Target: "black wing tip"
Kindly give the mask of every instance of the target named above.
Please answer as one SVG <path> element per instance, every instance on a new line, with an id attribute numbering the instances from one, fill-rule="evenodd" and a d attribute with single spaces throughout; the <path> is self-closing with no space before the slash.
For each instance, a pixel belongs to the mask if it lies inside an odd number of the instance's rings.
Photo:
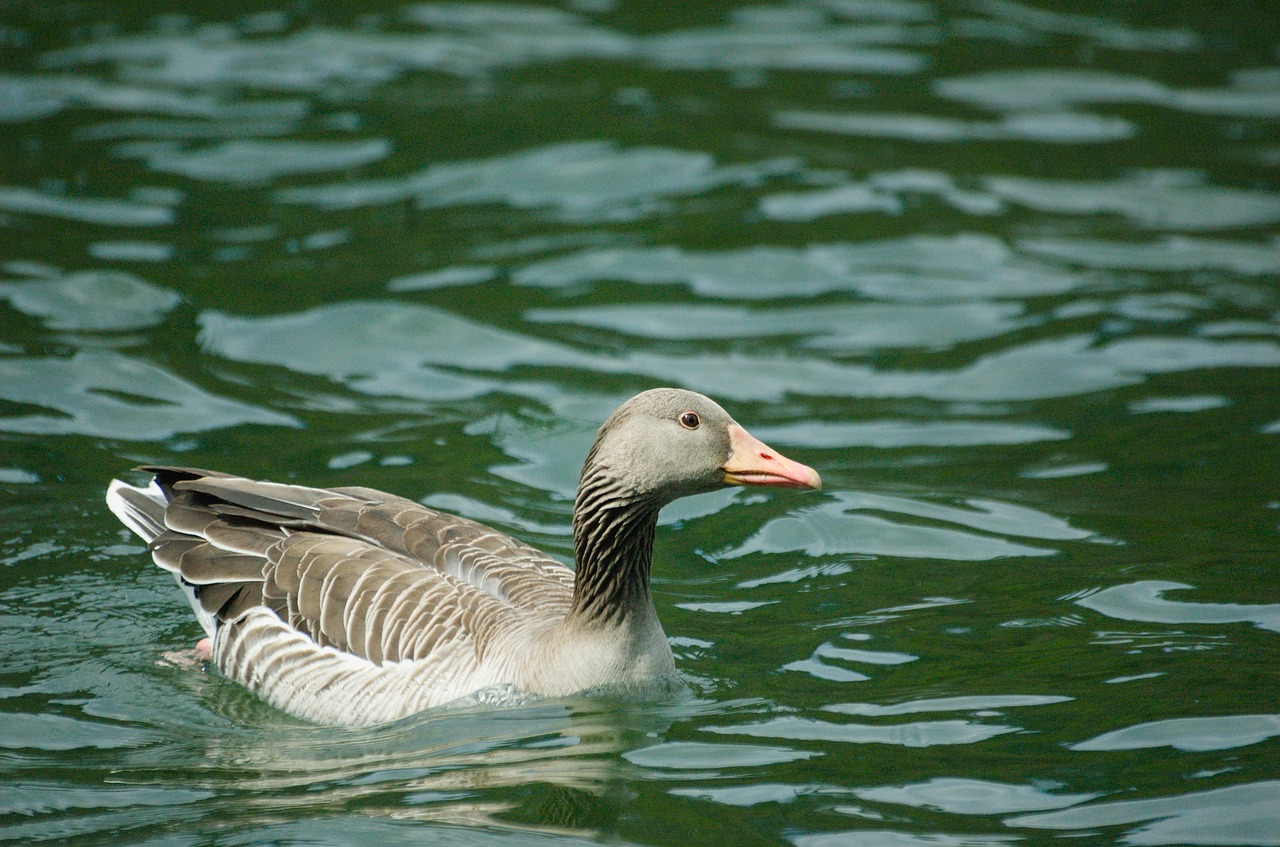
<path id="1" fill-rule="evenodd" d="M 198 468 L 183 466 L 160 465 L 141 465 L 134 468 L 135 471 L 149 473 L 158 478 L 173 482 L 199 479 L 204 477 L 225 478 L 232 475 L 221 472 Z"/>
<path id="2" fill-rule="evenodd" d="M 135 467 L 134 471 L 151 474 L 155 483 L 165 495 L 168 500 L 172 501 L 176 491 L 181 490 L 187 487 L 187 483 L 198 482 L 205 479 L 222 479 L 234 477 L 230 474 L 195 467 L 149 464 Z"/>

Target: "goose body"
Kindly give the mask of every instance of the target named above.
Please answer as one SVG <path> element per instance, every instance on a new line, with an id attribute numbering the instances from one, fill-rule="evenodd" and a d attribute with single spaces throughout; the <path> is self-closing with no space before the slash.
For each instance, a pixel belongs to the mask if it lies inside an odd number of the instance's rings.
<path id="1" fill-rule="evenodd" d="M 323 489 L 251 480 L 210 471 L 166 466 L 143 467 L 154 477 L 145 488 L 114 480 L 106 493 L 108 505 L 124 524 L 147 542 L 155 563 L 173 573 L 211 641 L 211 658 L 220 671 L 286 712 L 316 722 L 353 725 L 390 721 L 494 687 L 510 687 L 537 696 L 562 696 L 586 690 L 637 684 L 675 672 L 672 654 L 650 597 L 649 580 L 658 510 L 676 498 L 730 484 L 815 489 L 821 486 L 817 473 L 768 449 L 707 397 L 680 389 L 654 389 L 626 401 L 603 425 L 586 459 L 574 511 L 575 569 L 482 524 L 425 507 L 413 501 L 362 487 Z"/>

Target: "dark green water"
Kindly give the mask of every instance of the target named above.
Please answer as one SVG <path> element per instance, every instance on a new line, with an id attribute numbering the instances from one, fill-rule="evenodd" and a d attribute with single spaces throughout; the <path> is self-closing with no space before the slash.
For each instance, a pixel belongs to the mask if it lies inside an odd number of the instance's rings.
<path id="1" fill-rule="evenodd" d="M 1280 16 L 1266 4 L 853 0 L 750 6 L 581 0 L 562 5 L 5 3 L 0 13 L 0 841 L 65 845 L 793 845 L 801 847 L 992 847 L 1005 844 L 1280 845 Z M 723 492 L 671 508 L 657 541 L 656 599 L 689 693 L 650 703 L 588 699 L 438 714 L 364 732 L 308 727 L 278 714 L 226 681 L 165 659 L 200 636 L 176 589 L 101 504 L 107 480 L 141 462 L 177 462 L 311 484 L 375 486 L 483 520 L 567 558 L 570 505 L 580 461 L 601 418 L 629 394 L 662 383 L 709 392 L 760 438 L 822 472 L 822 494 Z"/>

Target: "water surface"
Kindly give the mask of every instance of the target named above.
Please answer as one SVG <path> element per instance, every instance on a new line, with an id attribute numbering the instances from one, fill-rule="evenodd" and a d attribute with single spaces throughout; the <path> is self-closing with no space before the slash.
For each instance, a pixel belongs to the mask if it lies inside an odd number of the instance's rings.
<path id="1" fill-rule="evenodd" d="M 787 4 L 647 4 L 588 0 L 561 4 L 159 5 L 17 3 L 0 23 L 0 654 L 0 840 L 34 844 L 839 845 L 1280 844 L 1280 568 L 1280 448 L 1280 17 L 1219 5 L 817 0 Z M 580 462 L 601 419 L 630 394 L 663 383 L 711 393 L 754 433 L 823 474 L 822 494 L 728 491 L 680 502 L 663 514 L 654 595 L 678 661 L 682 690 L 640 697 L 468 706 L 359 732 L 302 725 L 180 658 L 200 634 L 173 585 L 101 504 L 107 480 L 142 462 L 182 463 L 316 485 L 370 485 L 493 524 L 568 561 L 570 508 Z"/>

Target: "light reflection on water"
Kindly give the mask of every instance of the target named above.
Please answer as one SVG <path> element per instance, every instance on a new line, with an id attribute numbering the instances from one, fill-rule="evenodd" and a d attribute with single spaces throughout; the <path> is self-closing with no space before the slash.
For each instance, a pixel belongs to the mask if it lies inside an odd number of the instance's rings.
<path id="1" fill-rule="evenodd" d="M 1280 612 L 1275 563 L 1280 324 L 1277 155 L 1280 73 L 1268 24 L 1213 10 L 1091 10 L 1053 1 L 978 0 L 960 11 L 914 0 L 833 0 L 701 11 L 598 2 L 546 5 L 408 3 L 349 13 L 211 7 L 137 13 L 59 4 L 18 7 L 0 32 L 12 58 L 0 82 L 0 435 L 0 711 L 0 838 L 28 843 L 589 844 L 993 845 L 1011 843 L 1280 844 L 1274 764 L 1280 722 L 1269 694 Z M 569 508 L 582 456 L 600 420 L 629 393 L 664 382 L 714 394 L 757 435 L 820 469 L 827 490 L 802 499 L 729 491 L 683 501 L 664 512 L 653 587 L 683 681 L 657 696 L 478 705 L 357 732 L 298 725 L 218 677 L 174 661 L 198 635 L 171 586 L 100 505 L 106 480 L 140 461 L 181 462 L 305 482 L 376 485 L 490 523 L 569 560 Z"/>

